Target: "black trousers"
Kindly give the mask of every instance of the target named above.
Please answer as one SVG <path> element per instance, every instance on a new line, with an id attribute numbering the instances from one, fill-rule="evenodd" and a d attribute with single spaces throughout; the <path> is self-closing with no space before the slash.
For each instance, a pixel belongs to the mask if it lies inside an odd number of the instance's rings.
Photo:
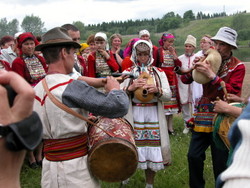
<path id="1" fill-rule="evenodd" d="M 203 176 L 204 164 L 206 157 L 205 151 L 207 150 L 210 145 L 211 148 L 211 152 L 213 165 L 213 169 L 215 181 L 221 172 L 223 172 L 227 167 L 226 165 L 228 157 L 228 152 L 229 151 L 225 150 L 218 149 L 213 141 L 213 137 L 212 133 L 205 133 L 192 131 L 192 135 L 189 148 L 188 154 L 189 176 L 189 182 L 190 188 L 204 188 L 205 186 L 205 181 Z"/>

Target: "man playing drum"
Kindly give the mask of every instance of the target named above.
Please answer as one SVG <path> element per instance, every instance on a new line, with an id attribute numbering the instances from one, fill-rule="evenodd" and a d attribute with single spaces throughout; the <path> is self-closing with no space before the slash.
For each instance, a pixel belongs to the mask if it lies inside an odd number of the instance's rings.
<path id="1" fill-rule="evenodd" d="M 203 175 L 205 155 L 205 152 L 210 145 L 211 149 L 213 163 L 213 169 L 215 180 L 216 180 L 219 174 L 227 168 L 226 164 L 228 157 L 228 151 L 217 148 L 213 140 L 213 128 L 212 121 L 215 114 L 213 110 L 213 106 L 212 101 L 215 101 L 217 97 L 221 98 L 225 95 L 221 86 L 221 82 L 224 81 L 228 92 L 240 96 L 245 72 L 245 67 L 243 63 L 232 55 L 232 50 L 237 48 L 236 40 L 237 38 L 237 31 L 227 27 L 221 27 L 215 36 L 211 38 L 215 43 L 215 47 L 221 57 L 222 61 L 217 73 L 212 71 L 211 62 L 205 61 L 205 63 L 199 62 L 195 63 L 195 69 L 211 80 L 207 83 L 203 84 L 203 96 L 199 102 L 198 111 L 194 119 L 194 125 L 188 153 L 189 173 L 189 185 L 193 188 L 200 188 L 205 187 L 205 181 Z M 193 82 L 192 74 L 189 73 L 181 77 L 182 81 L 187 84 Z"/>
<path id="2" fill-rule="evenodd" d="M 105 78 L 105 82 L 101 79 L 85 77 L 79 77 L 71 71 L 74 65 L 74 54 L 77 48 L 80 48 L 80 45 L 72 40 L 69 36 L 65 28 L 57 27 L 50 30 L 42 36 L 42 43 L 36 47 L 36 50 L 41 50 L 45 58 L 48 65 L 48 74 L 43 81 L 39 83 L 35 88 L 36 94 L 36 98 L 34 108 L 38 113 L 43 123 L 44 155 L 42 170 L 42 178 L 41 183 L 42 187 L 54 188 L 83 187 L 93 188 L 100 187 L 99 183 L 90 173 L 87 166 L 87 129 L 84 121 L 68 113 L 55 105 L 48 96 L 47 94 L 52 94 L 61 103 L 65 105 L 69 108 L 86 117 L 88 116 L 88 111 L 94 114 L 112 118 L 122 117 L 127 114 L 129 101 L 125 92 L 121 91 L 119 83 L 112 77 Z M 106 93 L 101 93 L 87 83 L 96 86 L 104 86 Z M 45 82 L 50 92 L 44 90 Z"/>

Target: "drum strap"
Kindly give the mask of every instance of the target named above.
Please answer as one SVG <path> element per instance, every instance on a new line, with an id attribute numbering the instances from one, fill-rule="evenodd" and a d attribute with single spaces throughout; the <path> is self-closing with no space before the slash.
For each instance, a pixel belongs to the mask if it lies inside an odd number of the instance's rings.
<path id="1" fill-rule="evenodd" d="M 52 102 L 57 106 L 63 110 L 87 122 L 92 125 L 97 127 L 103 131 L 104 132 L 111 137 L 115 137 L 116 136 L 112 133 L 110 133 L 106 131 L 101 127 L 99 126 L 95 123 L 90 120 L 82 115 L 78 113 L 72 109 L 68 107 L 64 104 L 59 101 L 55 96 L 53 96 L 49 90 L 48 86 L 45 79 L 43 79 L 42 82 L 44 89 Z"/>

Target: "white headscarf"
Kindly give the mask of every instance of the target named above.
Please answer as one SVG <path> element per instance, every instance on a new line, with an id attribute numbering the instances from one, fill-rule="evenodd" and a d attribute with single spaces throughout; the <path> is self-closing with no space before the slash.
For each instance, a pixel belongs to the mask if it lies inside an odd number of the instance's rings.
<path id="1" fill-rule="evenodd" d="M 145 43 L 150 48 L 149 59 L 146 66 L 150 66 L 153 62 L 154 60 L 152 54 L 152 44 L 149 42 L 145 40 L 138 40 L 133 46 L 131 58 L 130 58 L 132 62 L 133 62 L 135 66 L 139 66 L 137 62 L 136 53 L 137 49 L 136 51 L 136 46 L 141 43 Z"/>
<path id="2" fill-rule="evenodd" d="M 99 33 L 96 33 L 94 38 L 95 38 L 99 37 L 104 39 L 106 43 L 106 45 L 105 49 L 108 50 L 109 50 L 109 46 L 107 38 L 107 35 L 106 34 L 102 32 L 97 32 Z"/>

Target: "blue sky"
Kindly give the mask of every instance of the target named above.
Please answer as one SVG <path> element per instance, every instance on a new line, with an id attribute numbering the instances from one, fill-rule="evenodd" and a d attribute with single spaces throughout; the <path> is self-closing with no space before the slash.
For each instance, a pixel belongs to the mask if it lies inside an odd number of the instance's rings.
<path id="1" fill-rule="evenodd" d="M 193 0 L 176 0 L 172 1 L 166 0 L 41 0 L 7 0 L 0 0 L 0 5 L 1 9 L 0 14 L 0 18 L 7 18 L 7 22 L 15 18 L 19 20 L 20 24 L 24 17 L 32 14 L 41 18 L 42 21 L 45 22 L 45 28 L 48 29 L 68 23 L 72 23 L 74 21 L 82 21 L 85 25 L 90 24 L 94 24 L 113 21 L 125 21 L 129 19 L 135 20 L 140 19 L 161 18 L 165 14 L 172 11 L 182 16 L 185 11 L 192 10 L 195 14 L 199 11 L 212 14 L 222 12 L 225 10 L 227 14 L 232 14 L 238 11 L 245 11 L 250 12 L 250 3 L 246 0 L 234 1 L 236 0 L 211 0 L 207 1 Z"/>

